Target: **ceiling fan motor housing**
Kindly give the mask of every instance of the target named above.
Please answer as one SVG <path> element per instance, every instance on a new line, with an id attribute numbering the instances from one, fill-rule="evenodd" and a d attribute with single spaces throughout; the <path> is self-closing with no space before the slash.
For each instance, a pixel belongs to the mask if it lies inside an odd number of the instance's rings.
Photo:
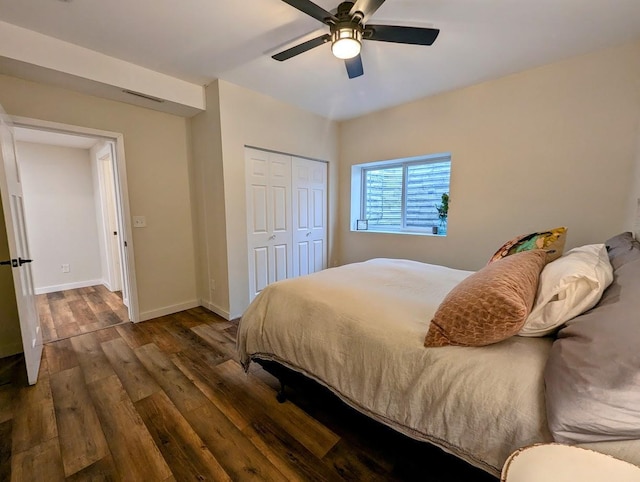
<path id="1" fill-rule="evenodd" d="M 330 24 L 331 40 L 333 44 L 341 39 L 349 38 L 357 41 L 361 44 L 365 27 L 360 23 L 364 16 L 361 12 L 357 11 L 352 16 L 351 11 L 354 5 L 353 2 L 348 1 L 340 4 L 335 15 L 338 21 Z"/>

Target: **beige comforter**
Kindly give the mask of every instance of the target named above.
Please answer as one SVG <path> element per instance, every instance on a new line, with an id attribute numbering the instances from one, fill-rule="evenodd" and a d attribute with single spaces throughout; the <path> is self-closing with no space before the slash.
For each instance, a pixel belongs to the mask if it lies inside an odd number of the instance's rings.
<path id="1" fill-rule="evenodd" d="M 489 472 L 497 474 L 510 453 L 521 446 L 553 440 L 547 428 L 543 390 L 543 372 L 552 340 L 548 338 L 529 338 L 513 337 L 501 343 L 481 348 L 456 347 L 424 348 L 423 343 L 432 316 L 445 295 L 471 272 L 404 260 L 377 259 L 327 270 L 305 277 L 279 282 L 268 286 L 251 305 L 243 316 L 238 332 L 238 346 L 242 362 L 246 368 L 252 358 L 274 360 L 311 377 L 333 390 L 339 397 L 362 412 L 416 439 L 429 441 Z"/>

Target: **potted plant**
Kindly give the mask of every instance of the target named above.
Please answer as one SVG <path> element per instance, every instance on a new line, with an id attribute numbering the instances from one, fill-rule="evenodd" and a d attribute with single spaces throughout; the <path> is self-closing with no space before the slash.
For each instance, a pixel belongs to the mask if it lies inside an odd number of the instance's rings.
<path id="1" fill-rule="evenodd" d="M 446 231 L 446 225 L 448 216 L 449 202 L 449 193 L 443 193 L 441 197 L 441 204 L 435 206 L 438 212 L 438 216 L 440 221 L 440 228 L 442 228 L 443 232 Z M 434 229 L 434 233 L 437 234 L 437 229 Z"/>

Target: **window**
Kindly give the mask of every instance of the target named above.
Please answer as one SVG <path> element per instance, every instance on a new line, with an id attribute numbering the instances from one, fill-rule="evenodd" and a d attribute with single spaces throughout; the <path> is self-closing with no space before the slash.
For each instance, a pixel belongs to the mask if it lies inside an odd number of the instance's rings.
<path id="1" fill-rule="evenodd" d="M 446 234 L 446 227 L 442 225 L 436 206 L 442 203 L 442 194 L 449 192 L 451 158 L 449 154 L 438 155 L 357 165 L 352 167 L 352 225 L 354 230 L 366 227 L 367 231 L 390 232 L 416 232 L 431 233 L 434 226 L 439 228 L 439 234 Z"/>

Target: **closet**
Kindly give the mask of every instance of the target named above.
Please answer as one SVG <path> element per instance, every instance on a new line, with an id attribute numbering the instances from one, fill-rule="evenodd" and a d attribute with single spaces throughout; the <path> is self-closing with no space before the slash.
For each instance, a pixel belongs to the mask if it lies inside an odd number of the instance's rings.
<path id="1" fill-rule="evenodd" d="M 269 283 L 318 271 L 327 268 L 327 163 L 253 148 L 245 148 L 247 208 L 247 223 L 250 299 L 253 300 Z"/>

